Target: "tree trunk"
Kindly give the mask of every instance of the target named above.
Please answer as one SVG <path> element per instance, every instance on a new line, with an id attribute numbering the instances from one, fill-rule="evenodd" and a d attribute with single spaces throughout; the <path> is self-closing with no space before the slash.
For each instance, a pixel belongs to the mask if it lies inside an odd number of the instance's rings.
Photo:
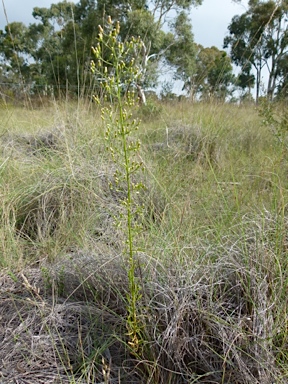
<path id="1" fill-rule="evenodd" d="M 137 88 L 139 103 L 141 105 L 146 105 L 146 98 L 145 93 L 143 89 L 140 85 L 137 84 Z"/>

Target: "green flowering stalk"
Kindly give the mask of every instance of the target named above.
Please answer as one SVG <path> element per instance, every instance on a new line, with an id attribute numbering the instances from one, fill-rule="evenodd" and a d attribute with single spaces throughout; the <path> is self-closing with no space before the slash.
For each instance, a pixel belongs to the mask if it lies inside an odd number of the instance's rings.
<path id="1" fill-rule="evenodd" d="M 141 71 L 137 64 L 141 53 L 142 42 L 140 38 L 136 39 L 132 37 L 129 41 L 121 41 L 120 34 L 120 22 L 113 23 L 109 17 L 105 30 L 100 26 L 96 46 L 92 48 L 94 59 L 91 63 L 91 69 L 100 84 L 106 103 L 110 101 L 110 106 L 104 106 L 99 96 L 94 96 L 95 101 L 101 106 L 101 115 L 106 127 L 105 136 L 108 151 L 115 165 L 114 186 L 110 186 L 125 193 L 121 201 L 124 211 L 117 219 L 117 225 L 125 231 L 126 246 L 125 251 L 128 268 L 129 291 L 127 297 L 127 317 L 128 343 L 136 354 L 142 341 L 141 334 L 141 323 L 139 313 L 138 303 L 141 297 L 140 286 L 135 273 L 138 266 L 135 257 L 136 252 L 135 239 L 141 227 L 137 222 L 143 207 L 136 201 L 135 196 L 144 185 L 135 181 L 135 174 L 144 168 L 137 156 L 140 148 L 140 140 L 133 140 L 133 134 L 138 130 L 139 122 L 132 119 L 132 115 L 127 111 L 135 104 L 137 84 L 141 75 Z M 125 187 L 123 191 L 123 183 Z"/>

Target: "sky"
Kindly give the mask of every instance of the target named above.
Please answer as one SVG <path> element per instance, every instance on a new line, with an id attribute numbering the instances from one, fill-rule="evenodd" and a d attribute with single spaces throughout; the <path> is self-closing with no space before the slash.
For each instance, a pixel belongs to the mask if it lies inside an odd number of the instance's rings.
<path id="1" fill-rule="evenodd" d="M 227 32 L 227 27 L 234 15 L 239 14 L 245 11 L 245 5 L 247 5 L 248 0 L 242 0 L 243 5 L 233 3 L 232 0 L 203 0 L 202 6 L 192 9 L 190 17 L 191 17 L 195 42 L 207 47 L 214 45 L 221 49 L 223 45 L 223 40 Z M 3 29 L 7 23 L 3 7 L 3 2 L 6 9 L 7 17 L 9 22 L 20 21 L 27 25 L 35 21 L 32 16 L 33 7 L 48 7 L 53 3 L 57 3 L 61 0 L 50 1 L 52 0 L 2 0 L 0 3 L 0 29 Z"/>

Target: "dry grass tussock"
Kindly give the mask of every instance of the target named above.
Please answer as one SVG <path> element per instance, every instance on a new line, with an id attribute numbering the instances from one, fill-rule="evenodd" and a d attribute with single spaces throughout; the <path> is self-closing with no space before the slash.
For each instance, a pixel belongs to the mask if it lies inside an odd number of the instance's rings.
<path id="1" fill-rule="evenodd" d="M 280 311 L 280 294 L 283 290 L 283 280 L 271 282 L 271 276 L 276 270 L 275 256 L 264 239 L 260 242 L 251 240 L 251 233 L 244 242 L 226 244 L 215 250 L 219 258 L 213 263 L 207 261 L 214 256 L 207 250 L 207 260 L 194 258 L 194 262 L 182 259 L 186 267 L 167 262 L 165 266 L 147 255 L 139 253 L 137 257 L 139 262 L 138 278 L 142 288 L 142 297 L 139 303 L 139 316 L 142 322 L 143 343 L 138 356 L 133 355 L 127 346 L 126 323 L 126 296 L 128 289 L 126 267 L 119 252 L 105 244 L 99 242 L 94 252 L 73 251 L 53 265 L 49 264 L 41 269 L 27 269 L 16 275 L 1 272 L 0 283 L 0 338 L 1 342 L 0 359 L 2 367 L 0 372 L 2 383 L 190 383 L 207 383 L 267 384 L 288 382 L 276 363 L 279 358 L 275 340 L 282 337 L 282 343 L 288 342 L 283 335 L 287 322 Z"/>
<path id="2" fill-rule="evenodd" d="M 198 163 L 203 166 L 211 164 L 217 164 L 220 158 L 220 146 L 217 140 L 217 135 L 205 135 L 200 126 L 188 124 L 184 124 L 181 122 L 175 122 L 171 125 L 166 127 L 166 131 L 162 130 L 160 136 L 158 133 L 157 142 L 153 141 L 150 145 L 150 149 L 154 152 L 161 152 L 167 156 L 168 155 L 174 158 L 189 159 Z"/>
<path id="3" fill-rule="evenodd" d="M 45 131 L 41 130 L 34 134 L 7 133 L 2 134 L 1 139 L 1 145 L 2 155 L 6 157 L 8 156 L 16 158 L 21 158 L 23 161 L 23 157 L 30 157 L 42 155 L 47 155 L 48 150 L 52 151 L 61 150 L 63 147 L 62 127 L 58 127 L 57 128 L 51 129 Z"/>
<path id="4" fill-rule="evenodd" d="M 37 242 L 62 234 L 63 226 L 69 224 L 75 226 L 80 214 L 93 219 L 95 223 L 86 223 L 86 231 L 94 240 L 99 238 L 107 243 L 119 246 L 123 243 L 123 229 L 116 230 L 115 221 L 115 215 L 123 212 L 124 208 L 121 203 L 126 190 L 124 185 L 113 186 L 113 167 L 95 168 L 95 163 L 91 170 L 91 178 L 87 169 L 78 168 L 76 178 L 68 179 L 66 172 L 50 171 L 41 175 L 33 189 L 20 190 L 14 201 L 14 206 L 9 207 L 13 212 L 13 222 L 18 237 Z M 165 208 L 165 199 L 157 189 L 157 186 L 147 180 L 144 189 L 137 196 L 137 206 L 143 205 L 142 224 L 159 221 Z M 81 217 L 84 222 L 86 217 Z"/>

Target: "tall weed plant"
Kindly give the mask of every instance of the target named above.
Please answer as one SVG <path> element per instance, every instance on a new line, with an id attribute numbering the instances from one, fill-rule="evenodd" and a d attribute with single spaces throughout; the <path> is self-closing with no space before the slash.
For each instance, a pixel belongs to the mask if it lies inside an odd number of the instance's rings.
<path id="1" fill-rule="evenodd" d="M 121 197 L 121 205 L 123 209 L 115 218 L 115 224 L 125 232 L 124 262 L 128 265 L 127 269 L 129 285 L 129 291 L 127 295 L 127 319 L 128 343 L 134 353 L 138 352 L 141 341 L 141 323 L 137 304 L 141 296 L 140 284 L 136 276 L 138 265 L 136 258 L 137 248 L 134 241 L 141 228 L 137 219 L 141 216 L 143 207 L 136 202 L 135 195 L 144 187 L 142 183 L 135 182 L 136 174 L 143 169 L 143 165 L 138 156 L 140 145 L 139 139 L 134 140 L 133 135 L 138 129 L 139 121 L 132 119 L 132 115 L 129 111 L 135 104 L 136 95 L 134 91 L 141 75 L 141 71 L 137 64 L 142 45 L 140 38 L 129 40 L 122 42 L 120 38 L 120 22 L 113 23 L 109 16 L 103 29 L 100 25 L 97 44 L 93 49 L 94 59 L 91 63 L 91 69 L 95 76 L 95 80 L 100 83 L 101 93 L 94 96 L 95 102 L 101 106 L 101 114 L 105 127 L 106 148 L 114 165 L 114 180 L 110 184 L 110 188 L 116 191 Z"/>

